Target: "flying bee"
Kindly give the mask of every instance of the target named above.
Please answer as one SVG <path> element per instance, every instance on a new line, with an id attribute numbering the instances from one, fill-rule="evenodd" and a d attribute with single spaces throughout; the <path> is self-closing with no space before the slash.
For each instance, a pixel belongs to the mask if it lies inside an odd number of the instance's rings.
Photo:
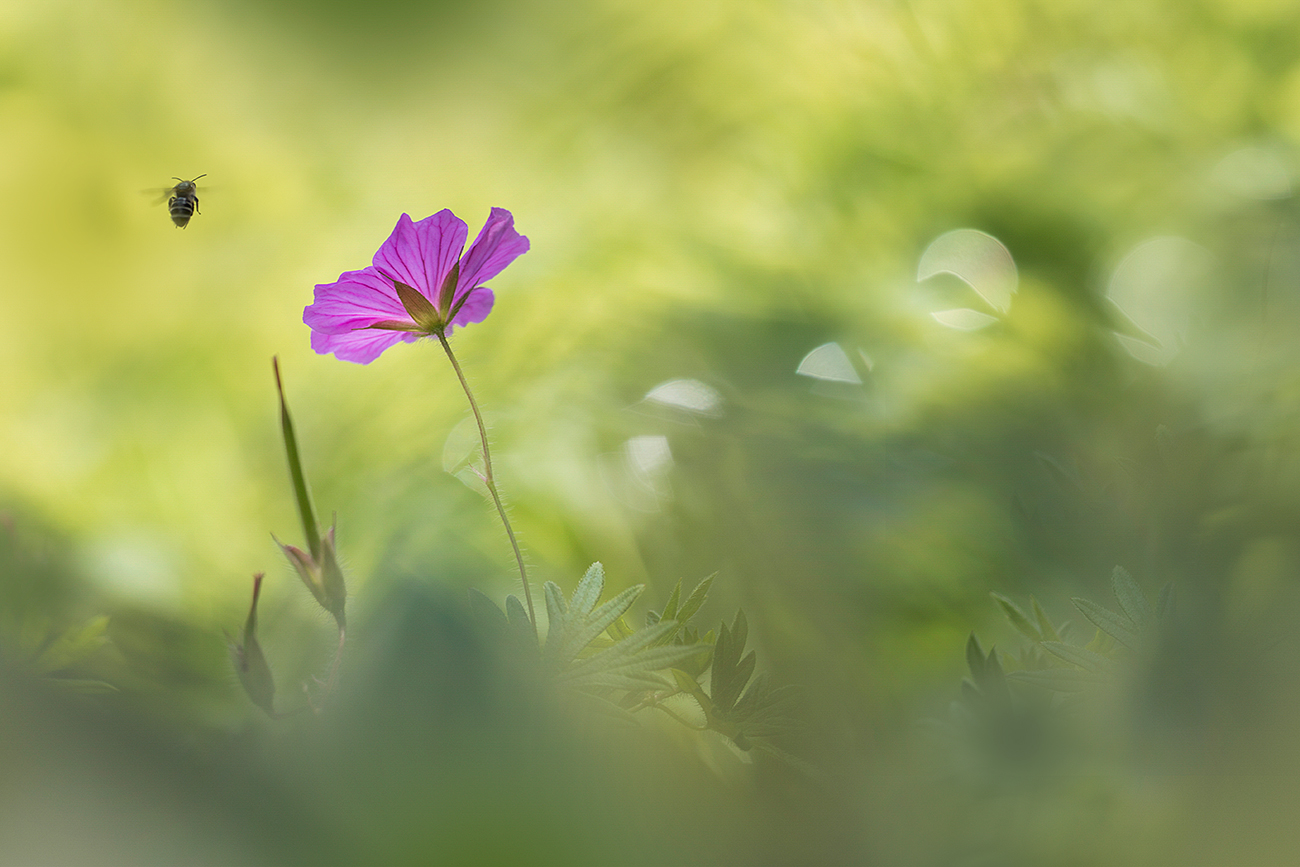
<path id="1" fill-rule="evenodd" d="M 180 182 L 169 189 L 163 194 L 169 196 L 167 202 L 171 218 L 177 228 L 185 228 L 194 214 L 199 213 L 196 181 L 200 178 L 205 177 L 206 173 L 190 180 L 172 177 Z"/>

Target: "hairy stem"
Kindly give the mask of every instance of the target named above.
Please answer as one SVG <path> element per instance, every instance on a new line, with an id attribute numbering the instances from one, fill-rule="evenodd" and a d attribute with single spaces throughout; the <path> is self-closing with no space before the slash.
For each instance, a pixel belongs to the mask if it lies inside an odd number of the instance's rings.
<path id="1" fill-rule="evenodd" d="M 469 385 L 444 333 L 440 331 L 436 334 L 459 379 L 461 385 L 466 395 L 478 427 L 481 442 L 484 466 L 483 479 L 503 524 L 517 562 L 523 588 L 529 618 L 532 625 L 535 639 L 538 639 L 538 626 L 522 553 L 495 484 L 486 430 L 481 414 Z"/>

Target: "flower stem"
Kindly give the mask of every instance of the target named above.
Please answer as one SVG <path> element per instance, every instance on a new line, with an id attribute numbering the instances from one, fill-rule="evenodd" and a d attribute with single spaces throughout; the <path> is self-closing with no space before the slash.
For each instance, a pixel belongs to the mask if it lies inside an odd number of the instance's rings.
<path id="1" fill-rule="evenodd" d="M 477 424 L 480 436 L 484 465 L 483 480 L 491 496 L 512 547 L 517 562 L 529 617 L 536 641 L 539 637 L 536 617 L 522 553 L 495 484 L 486 430 L 481 414 L 469 385 L 444 333 L 439 330 L 436 334 L 456 373 L 466 395 Z"/>

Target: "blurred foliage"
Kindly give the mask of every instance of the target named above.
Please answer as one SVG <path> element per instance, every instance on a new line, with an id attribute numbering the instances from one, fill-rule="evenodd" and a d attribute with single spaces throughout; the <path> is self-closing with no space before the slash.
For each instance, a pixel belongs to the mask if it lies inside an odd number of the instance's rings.
<path id="1" fill-rule="evenodd" d="M 137 0 L 0 2 L 0 550 L 0 837 L 9 863 L 896 863 L 1157 864 L 1288 863 L 1295 848 L 1298 582 L 1300 218 L 1294 194 L 1300 133 L 1300 19 L 1280 0 L 1141 0 L 1116 6 L 1040 0 L 844 0 L 631 4 L 619 2 L 160 4 Z M 491 423 L 501 485 L 539 585 L 606 564 L 612 600 L 637 585 L 664 601 L 680 576 L 717 573 L 698 622 L 746 611 L 703 643 L 727 640 L 727 714 L 780 683 L 800 685 L 791 752 L 828 773 L 821 779 L 675 725 L 621 729 L 569 719 L 468 612 L 467 587 L 497 601 L 515 587 L 510 552 L 476 490 L 441 470 L 466 409 L 436 346 L 403 347 L 364 369 L 312 355 L 300 314 L 316 284 L 363 265 L 398 217 L 451 208 L 469 220 L 508 206 L 533 249 L 497 281 L 493 316 L 454 339 Z M 299 444 L 349 578 L 349 657 L 329 711 L 263 720 L 230 673 L 220 631 L 246 620 L 249 574 L 266 569 L 298 522 L 264 365 L 277 352 L 292 384 Z M 283 691 L 329 669 L 336 631 L 283 566 L 262 586 L 258 640 Z M 1006 716 L 959 750 L 933 750 L 911 725 L 947 700 L 971 630 L 1037 658 L 972 650 L 970 701 Z M 999 307 L 970 261 L 922 269 L 933 240 L 962 227 L 986 233 L 1013 261 L 1015 294 Z M 1115 645 L 1091 651 L 1128 662 L 1114 679 L 1064 700 L 1003 670 L 1084 671 L 1075 638 L 1096 626 Z M 1149 649 L 1132 594 L 1109 601 L 1117 562 L 1149 589 L 1177 582 L 1176 614 Z M 202 212 L 181 232 L 144 192 L 201 173 Z M 112 684 L 112 694 L 51 694 L 59 678 Z M 756 645 L 768 677 L 746 676 L 746 643 Z M 32 663 L 72 645 L 67 669 Z M 680 703 L 694 688 L 661 671 Z"/>

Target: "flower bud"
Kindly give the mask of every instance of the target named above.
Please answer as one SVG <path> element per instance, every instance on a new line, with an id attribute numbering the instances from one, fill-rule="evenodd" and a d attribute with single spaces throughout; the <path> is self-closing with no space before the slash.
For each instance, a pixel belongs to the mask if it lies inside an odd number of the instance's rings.
<path id="1" fill-rule="evenodd" d="M 256 573 L 254 577 L 254 583 L 251 607 L 244 627 L 242 644 L 234 642 L 227 633 L 231 659 L 242 685 L 254 704 L 261 708 L 269 715 L 275 716 L 274 701 L 275 687 L 272 673 L 256 638 L 257 620 L 257 607 L 264 573 Z"/>

